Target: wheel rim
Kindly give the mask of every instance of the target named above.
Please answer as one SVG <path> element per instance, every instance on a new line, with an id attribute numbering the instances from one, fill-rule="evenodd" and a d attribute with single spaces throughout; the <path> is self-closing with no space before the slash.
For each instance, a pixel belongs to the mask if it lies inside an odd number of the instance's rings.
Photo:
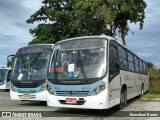
<path id="1" fill-rule="evenodd" d="M 142 85 L 141 95 L 142 95 L 144 94 L 144 90 Z"/>

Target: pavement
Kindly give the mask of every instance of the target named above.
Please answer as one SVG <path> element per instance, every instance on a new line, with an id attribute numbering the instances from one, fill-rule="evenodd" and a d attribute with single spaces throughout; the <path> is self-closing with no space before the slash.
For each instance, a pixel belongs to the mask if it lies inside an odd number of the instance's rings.
<path id="1" fill-rule="evenodd" d="M 45 102 L 27 101 L 11 101 L 9 91 L 6 92 L 1 90 L 0 93 L 0 116 L 2 116 L 2 111 L 3 113 L 3 117 L 0 117 L 0 120 L 10 120 L 8 119 L 15 120 L 22 120 L 27 118 L 25 117 L 30 117 L 29 119 L 35 120 L 37 119 L 39 120 L 44 119 L 49 120 L 47 119 L 58 120 L 71 120 L 69 119 L 78 120 L 84 119 L 89 120 L 160 120 L 160 102 L 152 101 L 153 102 L 139 101 L 139 97 L 137 97 L 133 99 L 128 101 L 128 106 L 123 109 L 124 110 L 119 111 L 112 108 L 105 110 L 101 110 L 81 109 L 76 109 L 62 108 L 58 108 L 48 107 L 46 103 Z M 12 117 L 7 117 L 6 118 L 7 114 L 6 112 L 10 112 L 8 114 L 12 113 L 11 114 Z"/>

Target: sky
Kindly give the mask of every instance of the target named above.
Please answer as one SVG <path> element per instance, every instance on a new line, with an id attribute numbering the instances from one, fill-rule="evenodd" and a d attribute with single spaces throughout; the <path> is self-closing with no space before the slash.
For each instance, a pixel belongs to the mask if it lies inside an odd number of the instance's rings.
<path id="1" fill-rule="evenodd" d="M 0 0 L 0 67 L 5 66 L 6 66 L 7 62 L 7 56 L 13 54 L 15 54 L 18 48 L 22 47 L 27 46 L 29 41 L 30 42 L 33 38 L 33 36 L 29 33 L 29 29 L 32 29 L 36 27 L 38 23 L 31 24 L 27 24 L 26 21 L 33 14 L 40 8 L 42 4 L 42 0 Z M 145 13 L 146 17 L 144 20 L 144 25 L 142 30 L 139 30 L 139 24 L 129 24 L 130 30 L 127 37 L 126 38 L 126 44 L 129 49 L 135 53 L 140 57 L 146 61 L 150 61 L 155 64 L 156 67 L 160 67 L 160 12 L 159 14 L 160 8 L 160 0 L 145 0 L 147 4 L 147 8 L 145 9 Z M 134 35 L 131 33 L 134 32 Z"/>

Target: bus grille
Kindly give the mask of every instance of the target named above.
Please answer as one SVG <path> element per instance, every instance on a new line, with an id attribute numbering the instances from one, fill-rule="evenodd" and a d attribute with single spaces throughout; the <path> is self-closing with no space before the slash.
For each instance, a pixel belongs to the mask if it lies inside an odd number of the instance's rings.
<path id="1" fill-rule="evenodd" d="M 17 91 L 20 93 L 36 93 L 37 91 L 36 90 L 28 91 L 22 90 Z"/>
<path id="2" fill-rule="evenodd" d="M 89 95 L 89 91 L 56 91 L 56 95 L 59 96 L 84 96 L 82 97 L 87 96 Z"/>

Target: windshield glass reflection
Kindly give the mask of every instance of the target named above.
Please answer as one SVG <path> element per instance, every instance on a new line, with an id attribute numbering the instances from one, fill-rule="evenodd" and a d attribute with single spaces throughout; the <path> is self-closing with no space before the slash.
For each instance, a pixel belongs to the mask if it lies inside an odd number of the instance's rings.
<path id="1" fill-rule="evenodd" d="M 106 51 L 106 41 L 102 39 L 88 39 L 84 40 L 76 40 L 59 43 L 59 44 L 55 46 L 54 60 L 53 61 L 51 66 L 52 66 L 49 71 L 49 76 L 48 74 L 49 79 L 55 79 L 59 81 L 62 80 L 80 79 L 99 78 L 103 76 L 105 74 L 106 70 L 106 61 L 105 57 Z"/>
<path id="2" fill-rule="evenodd" d="M 21 54 L 17 55 L 16 60 L 14 71 L 13 79 L 16 80 L 22 81 L 25 80 L 44 80 L 46 77 L 47 68 L 50 54 L 44 53 L 43 53 L 39 52 L 41 53 L 27 54 Z"/>

